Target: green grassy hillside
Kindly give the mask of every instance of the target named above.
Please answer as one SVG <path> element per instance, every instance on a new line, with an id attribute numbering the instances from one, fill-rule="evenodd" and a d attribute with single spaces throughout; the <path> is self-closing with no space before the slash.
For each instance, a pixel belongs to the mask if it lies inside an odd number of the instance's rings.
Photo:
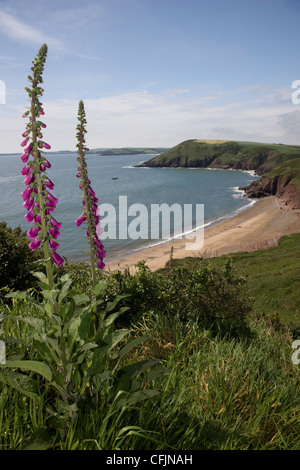
<path id="1" fill-rule="evenodd" d="M 289 236 L 283 236 L 279 241 L 279 245 L 271 248 L 250 252 L 236 253 L 206 260 L 210 264 L 222 265 L 225 259 L 230 257 L 234 271 L 238 274 L 244 276 L 246 281 L 246 286 L 249 296 L 253 299 L 255 311 L 261 315 L 266 315 L 274 319 L 300 327 L 300 233 Z M 174 265 L 189 263 L 191 268 L 201 261 L 194 258 L 188 258 L 181 260 L 173 260 Z"/>
<path id="2" fill-rule="evenodd" d="M 294 158 L 278 165 L 270 171 L 262 175 L 260 179 L 252 182 L 249 186 L 243 188 L 247 196 L 251 198 L 258 198 L 273 195 L 281 199 L 292 209 L 300 209 L 300 158 Z"/>
<path id="3" fill-rule="evenodd" d="M 288 178 L 290 184 L 294 184 L 300 188 L 300 158 L 297 159 L 289 160 L 278 166 L 266 174 L 267 177 L 271 178 L 275 178 L 280 176 L 284 176 Z"/>
<path id="4" fill-rule="evenodd" d="M 169 166 L 172 167 L 195 167 L 230 168 L 248 170 L 256 170 L 258 174 L 262 174 L 272 170 L 286 161 L 300 158 L 300 146 L 296 146 L 277 144 L 270 144 L 250 142 L 226 141 L 221 141 L 189 140 L 179 144 L 156 157 L 144 163 L 144 166 L 159 167 Z"/>
<path id="5" fill-rule="evenodd" d="M 130 148 L 120 148 L 98 149 L 93 149 L 88 152 L 93 153 L 98 153 L 102 155 L 131 155 L 146 154 L 144 155 L 150 154 L 148 155 L 155 154 L 159 154 L 166 151 L 168 149 L 166 148 L 157 147 L 149 148 L 134 148 L 128 147 Z"/>
<path id="6" fill-rule="evenodd" d="M 89 267 L 83 263 L 66 264 L 50 296 L 47 284 L 41 282 L 26 292 L 13 292 L 0 303 L 0 337 L 4 342 L 6 363 L 0 366 L 0 450 L 85 450 L 171 452 L 201 450 L 299 450 L 300 422 L 300 396 L 299 355 L 293 344 L 299 337 L 300 291 L 299 287 L 300 251 L 300 234 L 281 238 L 279 246 L 266 250 L 204 260 L 196 259 L 176 260 L 171 257 L 167 268 L 152 273 L 141 261 L 136 272 L 98 273 L 97 290 L 93 288 Z M 54 316 L 51 306 L 58 309 Z"/>

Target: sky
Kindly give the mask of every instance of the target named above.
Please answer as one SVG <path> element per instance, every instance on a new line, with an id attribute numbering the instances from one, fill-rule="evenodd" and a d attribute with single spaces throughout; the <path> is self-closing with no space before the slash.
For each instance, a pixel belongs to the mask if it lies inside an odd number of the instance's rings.
<path id="1" fill-rule="evenodd" d="M 18 153 L 27 121 L 21 117 L 29 103 L 24 87 L 28 85 L 27 75 L 41 45 L 46 42 L 48 50 L 44 73 L 43 122 L 47 125 L 43 138 L 55 150 L 76 150 L 76 130 L 79 100 L 84 100 L 87 122 L 86 144 L 89 148 L 134 147 L 171 147 L 189 139 L 217 139 L 292 144 L 300 145 L 300 103 L 300 73 L 300 0 L 50 0 L 0 0 L 0 153 Z M 294 81 L 299 81 L 296 88 L 291 88 Z"/>

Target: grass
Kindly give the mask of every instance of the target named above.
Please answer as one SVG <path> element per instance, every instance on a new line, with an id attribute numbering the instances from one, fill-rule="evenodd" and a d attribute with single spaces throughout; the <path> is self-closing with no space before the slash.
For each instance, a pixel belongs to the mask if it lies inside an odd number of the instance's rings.
<path id="1" fill-rule="evenodd" d="M 146 330 L 150 336 L 149 345 L 138 353 L 151 355 L 155 352 L 160 356 L 170 370 L 170 375 L 161 381 L 162 393 L 152 404 L 135 411 L 132 416 L 136 422 L 142 422 L 145 428 L 155 432 L 159 441 L 157 448 L 162 449 L 194 450 L 199 449 L 213 450 L 280 449 L 299 449 L 299 375 L 295 366 L 290 362 L 290 337 L 274 330 L 261 320 L 251 322 L 252 338 L 235 339 L 216 335 L 209 330 L 203 330 L 193 323 L 183 324 L 175 320 L 172 325 L 164 319 L 149 316 L 140 327 L 142 331 Z M 140 448 L 153 449 L 153 443 L 139 440 L 136 444 Z"/>
<path id="2" fill-rule="evenodd" d="M 254 310 L 257 314 L 266 315 L 270 317 L 279 317 L 282 322 L 289 323 L 300 327 L 300 233 L 294 235 L 281 237 L 277 246 L 266 249 L 240 253 L 235 253 L 230 255 L 234 271 L 239 275 L 245 276 L 246 282 L 246 287 L 248 294 L 254 302 Z M 187 263 L 191 266 L 198 262 L 193 258 L 188 258 L 184 260 L 173 260 L 177 264 Z M 224 255 L 207 262 L 218 264 L 223 263 L 228 256 Z"/>
<path id="3" fill-rule="evenodd" d="M 169 370 L 168 376 L 158 379 L 156 385 L 161 391 L 158 397 L 127 410 L 112 421 L 109 435 L 102 432 L 106 412 L 101 405 L 91 410 L 84 408 L 64 439 L 57 438 L 53 448 L 59 450 L 96 450 L 103 449 L 140 450 L 249 450 L 299 450 L 300 418 L 300 381 L 298 367 L 291 362 L 291 338 L 288 332 L 278 331 L 265 321 L 252 319 L 251 324 L 252 337 L 237 339 L 215 335 L 209 330 L 203 330 L 194 323 L 183 324 L 177 319 L 171 324 L 164 318 L 151 314 L 135 327 L 135 334 L 149 333 L 149 341 L 134 354 L 131 359 L 156 356 Z M 1 394 L 0 446 L 2 450 L 23 448 L 29 446 L 33 435 L 39 431 L 40 447 L 43 443 L 40 428 L 47 426 L 41 408 L 36 408 L 28 398 L 22 398 L 14 391 L 7 389 Z M 123 440 L 119 434 L 125 422 L 127 426 L 139 426 L 143 431 L 132 433 Z"/>
<path id="4" fill-rule="evenodd" d="M 100 149 L 93 149 L 88 152 L 93 153 L 99 153 L 102 155 L 124 155 L 143 154 L 150 154 L 161 153 L 167 150 L 167 148 L 156 147 L 150 148 L 134 148 L 128 147 L 130 148 L 122 148 Z"/>
<path id="5" fill-rule="evenodd" d="M 179 310 L 170 317 L 149 303 L 148 308 L 143 305 L 143 315 L 133 318 L 131 339 L 147 334 L 148 340 L 132 350 L 126 358 L 127 363 L 155 358 L 170 372 L 155 379 L 155 388 L 160 390 L 160 394 L 135 406 L 124 407 L 118 414 L 108 414 L 108 406 L 100 394 L 91 409 L 88 400 L 80 410 L 76 420 L 63 437 L 57 433 L 51 446 L 53 450 L 200 450 L 300 450 L 300 386 L 299 365 L 292 363 L 292 343 L 299 331 L 300 296 L 299 281 L 300 259 L 300 233 L 290 236 L 281 238 L 278 246 L 263 250 L 233 254 L 231 258 L 234 273 L 245 276 L 246 282 L 243 287 L 254 302 L 252 311 L 247 317 L 247 329 L 238 334 L 206 326 L 194 319 L 183 319 Z M 34 448 L 45 448 L 49 426 L 45 409 L 47 398 L 41 386 L 41 402 L 39 406 L 9 387 L 0 384 L 0 450 L 29 448 L 34 441 Z M 3 323 L 4 333 L 12 338 L 22 335 L 23 345 L 10 344 L 14 354 L 28 352 L 30 341 L 28 330 L 21 327 L 19 322 L 8 322 Z M 30 312 L 31 306 L 25 302 L 18 302 L 10 307 L 14 315 L 25 316 Z M 88 276 L 82 278 L 77 272 L 76 289 L 86 291 L 88 287 Z M 181 260 L 172 259 L 173 264 L 187 263 L 191 271 L 200 260 L 191 259 Z M 204 260 L 206 264 L 224 265 L 225 257 Z M 145 272 L 143 276 L 148 283 L 153 274 Z"/>
<path id="6" fill-rule="evenodd" d="M 269 144 L 252 142 L 189 140 L 181 143 L 145 163 L 146 166 L 174 166 L 201 167 L 234 168 L 259 170 L 261 174 L 276 168 L 287 161 L 291 161 L 295 159 L 299 162 L 300 152 L 300 147 L 298 146 L 275 144 Z"/>
<path id="7" fill-rule="evenodd" d="M 278 177 L 279 176 L 283 176 L 289 179 L 290 183 L 294 184 L 300 187 L 300 159 L 292 159 L 294 160 L 289 160 L 285 162 L 286 163 L 280 165 L 268 173 L 267 176 L 270 178 Z"/>

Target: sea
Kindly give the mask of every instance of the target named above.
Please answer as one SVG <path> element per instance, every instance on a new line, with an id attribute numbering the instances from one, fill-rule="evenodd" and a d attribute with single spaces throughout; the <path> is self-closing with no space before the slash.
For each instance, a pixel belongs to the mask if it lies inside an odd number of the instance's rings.
<path id="1" fill-rule="evenodd" d="M 214 169 L 168 168 L 151 168 L 138 166 L 156 155 L 127 155 L 105 156 L 87 153 L 86 157 L 89 179 L 98 199 L 98 207 L 102 208 L 101 221 L 103 232 L 100 238 L 107 253 L 106 258 L 121 257 L 152 246 L 182 237 L 184 233 L 214 224 L 231 217 L 253 205 L 255 201 L 247 198 L 239 188 L 248 185 L 258 177 L 250 171 Z M 69 152 L 61 153 L 49 152 L 44 154 L 51 164 L 47 174 L 55 186 L 51 193 L 59 200 L 53 215 L 61 224 L 58 253 L 70 262 L 88 259 L 88 246 L 86 236 L 86 226 L 77 227 L 75 221 L 83 212 L 82 193 L 79 187 L 79 181 L 76 177 L 78 163 L 76 153 Z M 23 164 L 20 159 L 20 154 L 1 154 L 0 159 L 0 221 L 4 221 L 12 228 L 20 226 L 22 230 L 29 230 L 31 226 L 24 217 L 26 213 L 21 195 L 25 188 L 24 177 L 20 174 Z M 170 231 L 163 230 L 162 213 L 152 210 L 163 205 L 168 208 L 181 207 L 182 218 L 178 217 L 170 209 Z M 196 207 L 203 207 L 204 220 L 198 220 Z M 185 224 L 184 215 L 189 205 L 189 223 Z M 151 224 L 157 226 L 156 235 L 151 230 Z"/>

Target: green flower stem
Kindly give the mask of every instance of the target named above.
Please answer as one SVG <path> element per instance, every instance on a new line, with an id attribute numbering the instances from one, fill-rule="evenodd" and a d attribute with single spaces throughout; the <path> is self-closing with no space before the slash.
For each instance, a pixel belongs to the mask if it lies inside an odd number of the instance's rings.
<path id="1" fill-rule="evenodd" d="M 92 282 L 94 289 L 97 283 L 96 267 L 95 250 L 94 242 L 95 230 L 92 218 L 92 203 L 91 198 L 88 191 L 90 186 L 86 168 L 86 164 L 84 156 L 85 149 L 84 145 L 85 141 L 84 135 L 86 132 L 85 126 L 86 122 L 85 114 L 84 105 L 81 100 L 79 103 L 78 117 L 79 123 L 77 127 L 77 131 L 78 145 L 77 143 L 78 153 L 79 170 L 81 177 L 81 182 L 83 194 L 84 208 L 84 215 L 85 215 L 88 227 L 88 234 L 90 249 L 91 270 Z"/>
<path id="2" fill-rule="evenodd" d="M 87 218 L 87 222 L 89 234 L 90 254 L 91 262 L 91 266 L 92 282 L 94 289 L 97 283 L 96 270 L 94 251 L 94 243 L 92 238 L 93 228 L 91 218 L 91 202 L 88 196 L 88 184 L 85 176 L 83 176 L 84 181 L 83 184 L 83 195 L 85 203 L 86 203 L 85 208 L 85 214 Z M 80 165 L 81 175 L 85 175 L 84 160 L 84 156 L 83 143 L 80 139 L 79 153 Z M 81 120 L 80 127 L 80 134 L 83 135 L 83 124 Z"/>
<path id="3" fill-rule="evenodd" d="M 31 114 L 32 144 L 33 146 L 32 151 L 34 156 L 34 160 L 36 172 L 35 174 L 38 193 L 39 212 L 41 217 L 41 229 L 43 238 L 42 241 L 43 246 L 46 269 L 47 276 L 49 284 L 49 288 L 52 290 L 54 285 L 52 267 L 50 254 L 48 242 L 48 233 L 46 219 L 44 198 L 43 197 L 43 188 L 41 176 L 39 157 L 38 141 L 37 137 L 36 114 L 36 109 L 35 105 L 38 98 L 35 91 L 37 84 L 36 76 L 37 72 L 35 70 L 32 83 L 31 106 Z"/>

